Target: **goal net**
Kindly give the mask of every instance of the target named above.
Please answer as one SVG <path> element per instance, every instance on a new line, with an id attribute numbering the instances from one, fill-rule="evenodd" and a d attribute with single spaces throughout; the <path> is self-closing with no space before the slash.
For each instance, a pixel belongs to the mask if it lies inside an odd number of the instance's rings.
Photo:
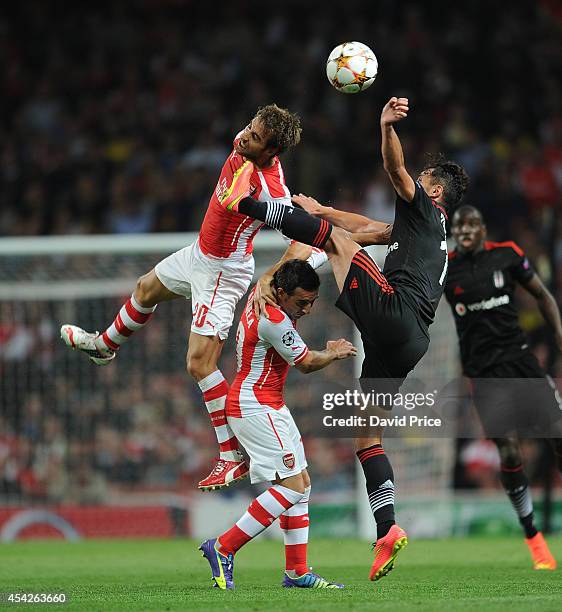
<path id="1" fill-rule="evenodd" d="M 0 538 L 9 539 L 23 535 L 47 535 L 53 531 L 79 536 L 190 535 L 201 538 L 227 526 L 246 507 L 252 489 L 246 484 L 218 494 L 200 494 L 196 482 L 206 475 L 217 448 L 198 386 L 185 373 L 185 356 L 190 323 L 190 303 L 183 299 L 161 304 L 148 325 L 123 345 L 116 360 L 108 367 L 96 367 L 86 356 L 67 349 L 58 336 L 61 323 L 73 323 L 90 331 L 105 330 L 134 288 L 136 279 L 170 253 L 194 241 L 195 235 L 166 234 L 158 235 L 0 239 Z M 372 518 L 365 504 L 363 476 L 357 472 L 352 440 L 317 436 L 309 415 L 323 408 L 318 402 L 323 388 L 336 378 L 354 377 L 354 362 L 347 360 L 307 377 L 291 371 L 286 387 L 286 399 L 303 433 L 313 484 L 313 528 L 318 536 L 373 536 Z M 446 499 L 453 465 L 453 441 L 430 439 L 388 439 L 387 446 L 395 470 L 399 505 L 405 514 L 404 526 L 431 535 L 408 510 L 426 499 Z M 342 337 L 358 340 L 351 322 L 333 306 L 338 293 L 328 266 L 323 266 L 320 296 L 310 316 L 299 322 L 299 330 L 311 348 L 324 348 L 326 340 Z M 455 374 L 456 352 L 452 320 L 442 305 L 432 332 L 431 349 L 420 365 L 441 376 Z M 263 231 L 255 241 L 256 277 L 280 257 L 286 244 L 277 233 Z M 230 332 L 219 365 L 228 380 L 235 372 L 234 331 Z M 385 249 L 374 251 L 379 259 Z"/>

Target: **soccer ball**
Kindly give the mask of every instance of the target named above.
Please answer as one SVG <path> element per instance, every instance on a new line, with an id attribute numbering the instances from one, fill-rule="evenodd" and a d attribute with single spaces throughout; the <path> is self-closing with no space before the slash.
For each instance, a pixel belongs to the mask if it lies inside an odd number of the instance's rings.
<path id="1" fill-rule="evenodd" d="M 364 90 L 371 86 L 375 79 L 378 69 L 378 61 L 372 50 L 364 44 L 359 42 L 344 42 L 336 47 L 329 55 L 326 66 L 327 77 L 331 84 L 339 91 L 345 93 L 356 93 Z"/>

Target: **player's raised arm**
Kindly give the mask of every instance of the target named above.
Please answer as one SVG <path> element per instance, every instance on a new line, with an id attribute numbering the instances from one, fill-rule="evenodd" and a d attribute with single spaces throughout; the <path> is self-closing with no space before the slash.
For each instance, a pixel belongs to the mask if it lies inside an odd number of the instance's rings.
<path id="1" fill-rule="evenodd" d="M 334 361 L 348 358 L 357 355 L 357 349 L 348 341 L 344 339 L 340 339 L 333 341 L 327 341 L 326 348 L 322 351 L 318 351 L 310 350 L 302 360 L 294 365 L 300 371 L 307 374 L 324 368 Z"/>
<path id="2" fill-rule="evenodd" d="M 400 98 L 392 97 L 382 110 L 380 121 L 382 137 L 382 142 L 381 149 L 385 171 L 386 171 L 391 181 L 394 188 L 400 197 L 407 202 L 412 202 L 415 194 L 415 184 L 413 179 L 406 170 L 404 162 L 404 157 L 402 147 L 393 125 L 406 117 L 409 109 L 407 98 Z"/>
<path id="3" fill-rule="evenodd" d="M 524 288 L 534 297 L 541 312 L 545 320 L 555 334 L 555 340 L 559 351 L 562 351 L 562 325 L 559 308 L 554 297 L 544 284 L 538 275 L 535 272 L 532 277 L 526 282 L 521 283 Z"/>

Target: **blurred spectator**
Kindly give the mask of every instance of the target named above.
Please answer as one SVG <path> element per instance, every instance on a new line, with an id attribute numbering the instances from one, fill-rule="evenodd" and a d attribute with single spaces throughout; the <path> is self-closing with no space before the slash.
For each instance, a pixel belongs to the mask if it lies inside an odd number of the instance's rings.
<path id="1" fill-rule="evenodd" d="M 64 501 L 66 503 L 80 505 L 98 505 L 107 502 L 107 486 L 106 481 L 102 474 L 93 470 L 91 465 L 86 461 L 82 461 L 76 465 L 71 466 L 70 476 L 65 490 Z"/>
<path id="2" fill-rule="evenodd" d="M 439 1 L 421 11 L 415 4 L 365 3 L 350 0 L 344 12 L 324 4 L 320 20 L 316 1 L 304 4 L 289 0 L 275 15 L 258 10 L 258 2 L 250 0 L 241 11 L 183 0 L 141 1 L 134 6 L 118 0 L 107 15 L 95 7 L 71 7 L 61 16 L 54 5 L 34 0 L 18 5 L 3 22 L 2 75 L 3 138 L 0 147 L 0 236 L 72 233 L 176 231 L 196 229 L 235 133 L 253 116 L 257 106 L 273 101 L 301 112 L 304 126 L 303 143 L 284 163 L 291 188 L 390 220 L 392 195 L 379 171 L 377 112 L 392 92 L 410 96 L 413 115 L 401 131 L 414 174 L 423 162 L 423 152 L 442 150 L 464 163 L 474 179 L 467 199 L 481 203 L 493 231 L 503 229 L 499 215 L 493 215 L 496 176 L 502 181 L 502 202 L 519 201 L 507 213 L 512 217 L 560 204 L 562 177 L 562 121 L 560 113 L 562 58 L 555 3 L 518 2 L 507 17 L 501 7 L 479 0 L 463 7 Z M 380 74 L 373 88 L 360 96 L 342 96 L 326 83 L 322 65 L 330 49 L 345 37 L 371 43 L 380 60 Z M 436 18 L 446 36 L 431 35 Z M 268 52 L 254 53 L 261 39 Z M 298 7 L 298 19 L 289 15 Z M 527 104 L 524 94 L 534 92 Z"/>
<path id="3" fill-rule="evenodd" d="M 394 195 L 379 161 L 378 111 L 391 94 L 410 96 L 412 115 L 399 129 L 413 176 L 422 167 L 425 152 L 441 151 L 467 165 L 472 181 L 465 201 L 481 207 L 492 240 L 516 240 L 525 248 L 544 279 L 562 289 L 562 221 L 559 214 L 562 186 L 562 58 L 560 9 L 555 2 L 526 0 L 505 6 L 479 0 L 469 3 L 431 2 L 421 9 L 413 3 L 347 1 L 345 12 L 336 4 L 289 0 L 273 15 L 254 0 L 239 6 L 179 0 L 114 1 L 107 11 L 96 6 L 69 5 L 62 14 L 55 3 L 32 0 L 14 5 L 1 21 L 1 57 L 0 236 L 186 231 L 197 230 L 234 135 L 251 119 L 259 105 L 276 102 L 302 114 L 303 142 L 283 162 L 290 189 L 388 222 L 392 221 Z M 95 370 L 55 345 L 57 325 L 71 314 L 72 305 L 27 302 L 25 308 L 0 300 L 0 406 L 0 493 L 40 502 L 100 503 L 110 488 L 157 487 L 184 491 L 193 488 L 216 448 L 198 390 L 184 377 L 185 323 L 189 314 L 183 301 L 170 305 L 124 353 L 120 368 Z M 324 77 L 324 62 L 330 50 L 345 38 L 371 44 L 381 64 L 375 86 L 358 96 L 343 96 L 331 88 Z M 5 277 L 45 282 L 53 278 L 106 278 L 109 269 L 132 277 L 150 267 L 137 268 L 125 257 L 16 261 Z M 343 489 L 354 475 L 354 458 L 350 444 L 311 440 L 308 452 L 316 490 Z M 496 463 L 486 442 L 473 441 L 460 457 L 472 486 L 494 487 Z M 332 305 L 318 305 L 323 326 L 305 323 L 303 334 L 312 345 L 324 343 L 326 329 L 350 329 Z M 298 383 L 287 386 L 287 402 L 306 432 L 312 397 L 310 389 Z M 94 299 L 80 315 L 83 326 L 94 329 L 101 311 L 107 320 L 122 300 Z M 522 306 L 522 321 L 545 360 L 548 347 L 538 315 Z M 221 359 L 226 377 L 231 377 L 235 361 L 230 343 Z M 562 360 L 558 358 L 553 371 L 562 373 Z"/>

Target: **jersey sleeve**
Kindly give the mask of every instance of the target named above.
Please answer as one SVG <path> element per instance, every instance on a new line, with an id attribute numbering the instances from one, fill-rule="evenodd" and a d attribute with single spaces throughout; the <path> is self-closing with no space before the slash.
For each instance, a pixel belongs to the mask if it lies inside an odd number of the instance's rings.
<path id="1" fill-rule="evenodd" d="M 291 196 L 289 189 L 286 185 L 281 164 L 278 159 L 273 167 L 269 171 L 258 172 L 260 184 L 259 194 L 257 199 L 261 201 L 278 202 L 292 207 Z"/>
<path id="2" fill-rule="evenodd" d="M 510 264 L 510 269 L 514 277 L 519 283 L 526 284 L 534 276 L 535 272 L 524 252 L 516 243 L 511 243 L 510 246 L 512 250 L 512 260 Z"/>
<path id="3" fill-rule="evenodd" d="M 289 365 L 294 366 L 301 362 L 310 351 L 304 342 L 288 317 L 275 308 L 269 307 L 270 320 L 261 316 L 258 326 L 258 334 L 261 339 L 271 344 L 276 351 Z"/>
<path id="4" fill-rule="evenodd" d="M 416 179 L 415 184 L 415 193 L 412 201 L 408 202 L 404 200 L 397 194 L 396 202 L 410 207 L 419 211 L 424 215 L 430 214 L 434 207 L 431 198 L 426 193 L 419 182 Z"/>

